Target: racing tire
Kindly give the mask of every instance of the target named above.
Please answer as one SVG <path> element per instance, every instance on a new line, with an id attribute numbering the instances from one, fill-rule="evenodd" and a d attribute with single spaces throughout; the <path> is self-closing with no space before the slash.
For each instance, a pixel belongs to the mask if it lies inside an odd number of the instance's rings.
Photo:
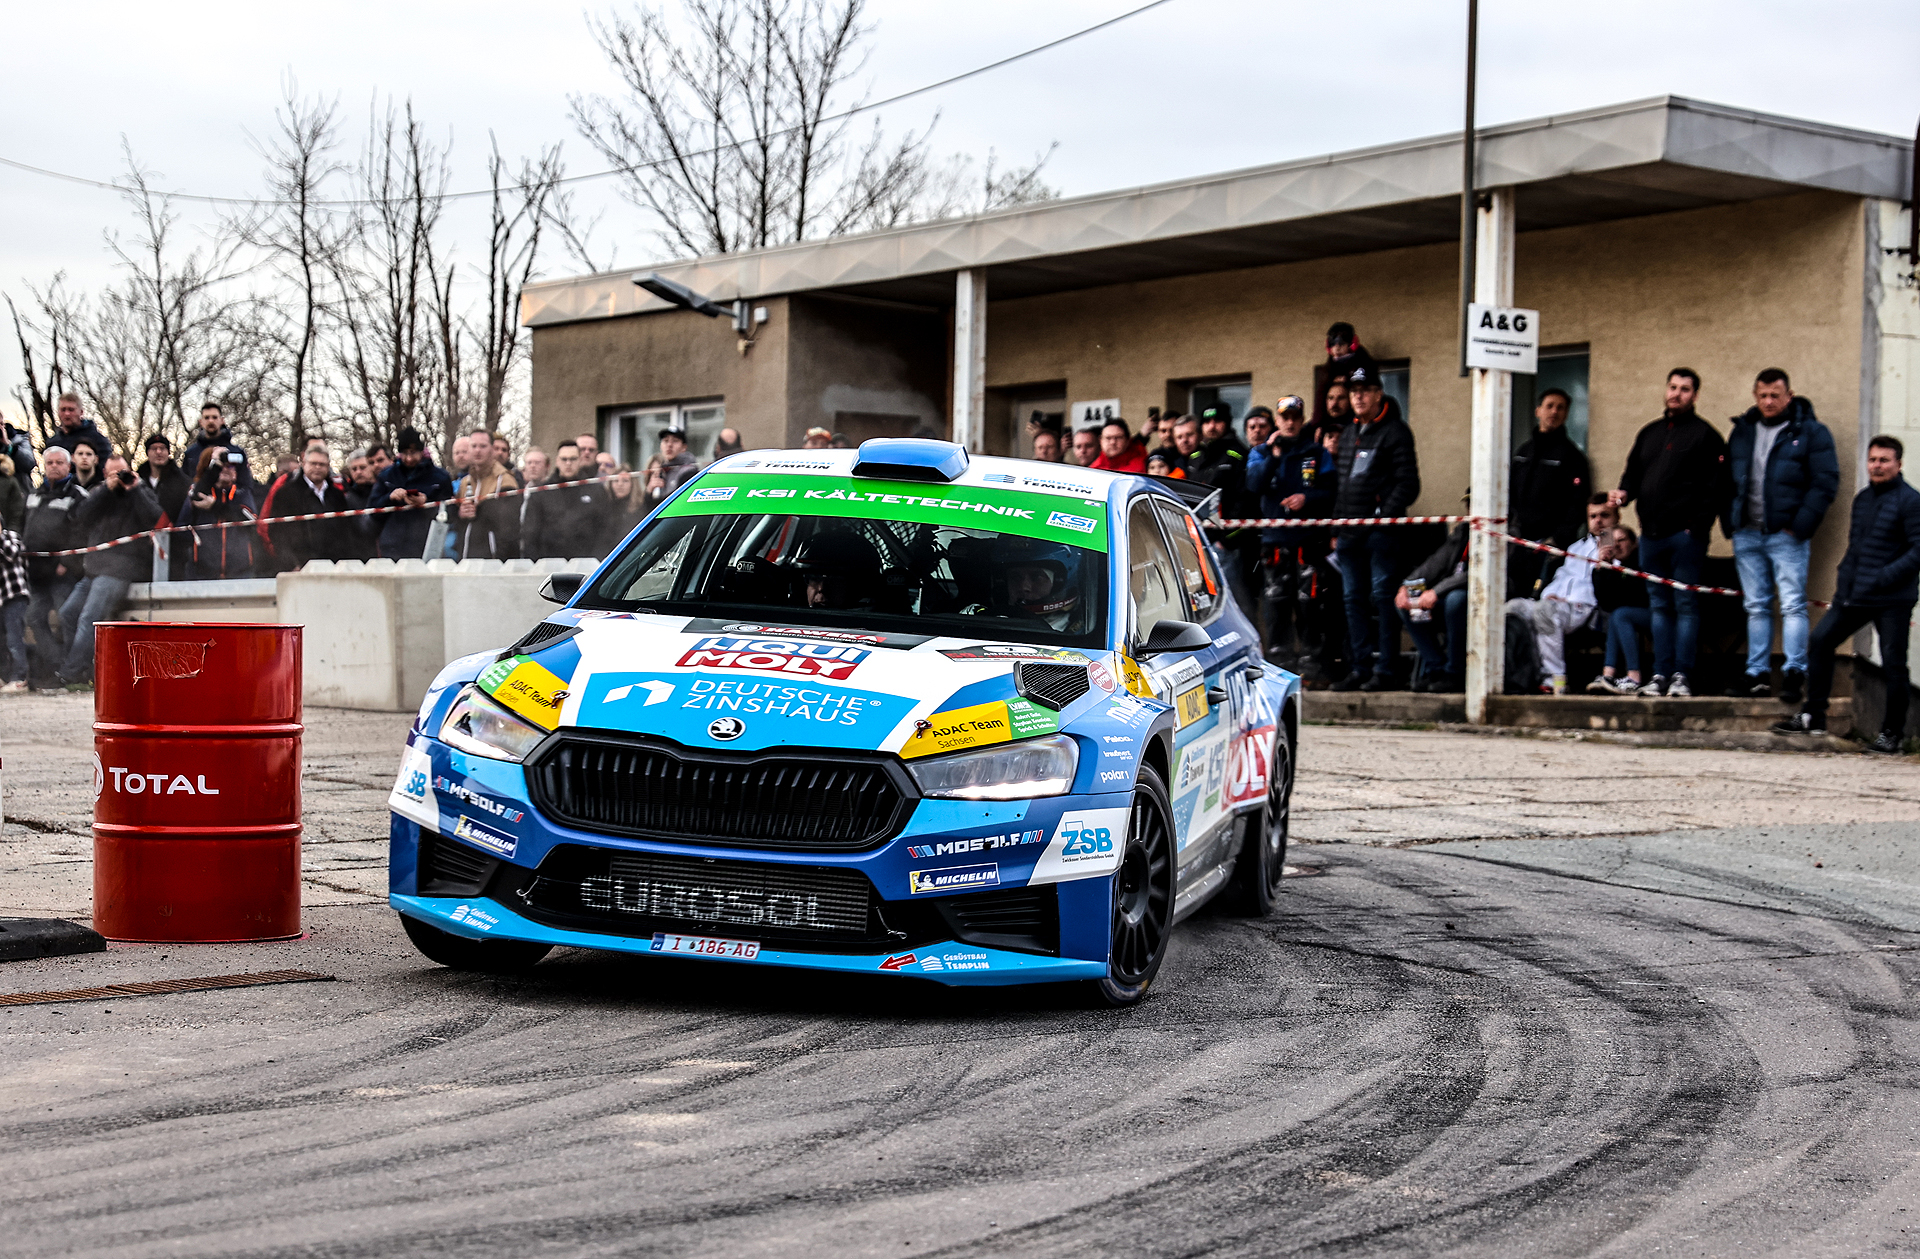
<path id="1" fill-rule="evenodd" d="M 1131 807 L 1127 841 L 1113 879 L 1113 909 L 1107 975 L 1090 984 L 1099 1003 L 1115 1007 L 1133 1006 L 1145 997 L 1163 961 L 1172 929 L 1175 877 L 1173 826 L 1167 791 L 1159 774 L 1152 766 L 1143 766 L 1138 773 Z"/>
<path id="2" fill-rule="evenodd" d="M 1247 816 L 1242 847 L 1235 864 L 1233 902 L 1237 911 L 1256 918 L 1271 914 L 1282 879 L 1290 829 L 1290 807 L 1294 778 L 1294 761 L 1288 727 L 1284 721 L 1276 725 L 1267 796 L 1261 809 Z"/>
<path id="3" fill-rule="evenodd" d="M 418 951 L 432 961 L 455 970 L 501 975 L 522 972 L 534 966 L 551 951 L 552 945 L 508 940 L 475 940 L 451 934 L 402 913 L 400 917 L 405 933 Z"/>

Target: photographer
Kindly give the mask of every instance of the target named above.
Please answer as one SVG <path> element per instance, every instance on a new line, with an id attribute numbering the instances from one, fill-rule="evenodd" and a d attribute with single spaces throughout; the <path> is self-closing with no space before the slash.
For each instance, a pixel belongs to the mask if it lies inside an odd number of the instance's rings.
<path id="1" fill-rule="evenodd" d="M 251 490 L 237 483 L 242 465 L 219 458 L 216 450 L 210 447 L 201 453 L 191 494 L 178 522 L 192 531 L 178 537 L 174 546 L 185 554 L 187 580 L 243 579 L 253 577 L 258 556 L 257 539 L 251 524 L 257 516 Z"/>
<path id="2" fill-rule="evenodd" d="M 87 685 L 92 679 L 94 655 L 94 624 L 117 617 L 132 582 L 149 580 L 152 572 L 152 544 L 144 539 L 84 555 L 85 575 L 61 612 L 68 631 L 68 650 L 64 664 L 55 674 L 67 686 Z M 74 511 L 75 524 L 85 530 L 88 547 L 152 529 L 163 514 L 156 495 L 128 466 L 126 458 L 117 454 L 108 457 L 102 469 L 102 481 Z"/>

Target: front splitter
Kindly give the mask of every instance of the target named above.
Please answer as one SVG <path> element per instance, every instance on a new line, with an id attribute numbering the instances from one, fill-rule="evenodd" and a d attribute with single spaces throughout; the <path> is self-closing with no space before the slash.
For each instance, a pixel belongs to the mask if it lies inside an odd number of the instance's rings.
<path id="1" fill-rule="evenodd" d="M 755 959 L 692 958 L 697 960 L 736 965 L 765 965 L 851 973 L 907 974 L 950 985 L 973 986 L 1013 985 L 1103 978 L 1108 971 L 1104 962 L 1032 955 L 948 941 L 891 953 L 860 955 L 813 953 L 762 948 Z M 553 928 L 521 916 L 496 900 L 484 897 L 456 898 L 414 896 L 394 893 L 388 898 L 395 910 L 454 935 L 475 939 L 503 939 L 660 957 L 652 939 Z M 713 934 L 751 938 L 751 928 L 715 926 Z"/>

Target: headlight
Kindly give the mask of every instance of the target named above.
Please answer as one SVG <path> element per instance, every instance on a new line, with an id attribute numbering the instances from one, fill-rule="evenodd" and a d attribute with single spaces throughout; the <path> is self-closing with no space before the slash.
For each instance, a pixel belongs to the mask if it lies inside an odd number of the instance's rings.
<path id="1" fill-rule="evenodd" d="M 471 754 L 492 759 L 520 762 L 545 738 L 546 732 L 525 722 L 468 684 L 456 700 L 442 724 L 438 736 L 442 741 Z"/>
<path id="2" fill-rule="evenodd" d="M 1069 788 L 1076 772 L 1078 755 L 1076 741 L 1062 734 L 999 747 L 965 752 L 933 759 L 908 762 L 907 767 L 925 797 L 985 800 L 1011 800 L 1063 795 Z"/>

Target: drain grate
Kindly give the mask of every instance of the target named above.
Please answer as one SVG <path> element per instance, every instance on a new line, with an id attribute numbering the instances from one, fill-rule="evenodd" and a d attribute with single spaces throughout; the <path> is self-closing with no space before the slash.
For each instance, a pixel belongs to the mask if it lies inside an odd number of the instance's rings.
<path id="1" fill-rule="evenodd" d="M 74 990 L 0 995 L 0 1007 L 85 1001 L 135 996 L 153 995 L 292 983 L 332 981 L 334 976 L 298 970 L 278 971 L 135 983 Z"/>

